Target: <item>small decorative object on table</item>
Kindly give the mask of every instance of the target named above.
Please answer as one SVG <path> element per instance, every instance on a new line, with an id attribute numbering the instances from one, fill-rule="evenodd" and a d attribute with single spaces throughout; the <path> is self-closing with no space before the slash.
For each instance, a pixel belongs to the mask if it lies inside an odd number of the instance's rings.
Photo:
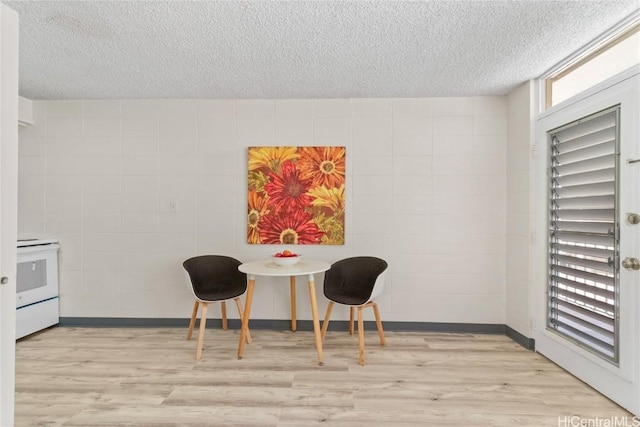
<path id="1" fill-rule="evenodd" d="M 297 254 L 295 254 L 288 250 L 284 250 L 284 251 L 276 253 L 273 257 L 273 261 L 280 266 L 290 266 L 294 265 L 298 263 L 302 256 Z"/>

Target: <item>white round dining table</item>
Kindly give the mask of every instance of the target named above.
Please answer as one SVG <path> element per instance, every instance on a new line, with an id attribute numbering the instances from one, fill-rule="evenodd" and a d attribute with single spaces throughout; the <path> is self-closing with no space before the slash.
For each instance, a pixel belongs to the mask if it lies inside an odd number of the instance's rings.
<path id="1" fill-rule="evenodd" d="M 326 262 L 302 259 L 294 265 L 290 266 L 282 266 L 278 265 L 271 259 L 243 263 L 239 266 L 238 270 L 248 275 L 248 283 L 240 337 L 238 351 L 238 358 L 242 358 L 244 353 L 244 347 L 248 330 L 253 294 L 256 280 L 256 276 L 278 276 L 289 277 L 291 297 L 291 328 L 293 332 L 297 329 L 296 312 L 295 280 L 296 276 L 307 276 L 307 280 L 309 288 L 310 300 L 318 361 L 319 365 L 323 365 L 323 356 L 321 330 L 318 315 L 314 275 L 329 270 L 330 264 Z"/>

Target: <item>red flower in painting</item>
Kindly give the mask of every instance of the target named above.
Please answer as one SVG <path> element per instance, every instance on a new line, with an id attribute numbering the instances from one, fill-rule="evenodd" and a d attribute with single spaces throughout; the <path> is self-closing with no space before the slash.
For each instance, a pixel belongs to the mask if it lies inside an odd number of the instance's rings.
<path id="1" fill-rule="evenodd" d="M 272 173 L 269 174 L 269 183 L 263 187 L 269 196 L 269 200 L 270 206 L 276 207 L 276 211 L 285 210 L 292 211 L 303 210 L 310 205 L 312 199 L 307 193 L 311 186 L 313 181 L 309 178 L 305 179 L 301 178 L 300 173 L 293 162 L 286 161 L 281 164 L 281 169 L 280 174 Z"/>
<path id="2" fill-rule="evenodd" d="M 263 243 L 268 244 L 318 244 L 324 233 L 320 231 L 315 223 L 310 221 L 313 219 L 312 214 L 300 209 L 280 211 L 277 215 L 269 214 L 261 219 L 260 236 Z"/>

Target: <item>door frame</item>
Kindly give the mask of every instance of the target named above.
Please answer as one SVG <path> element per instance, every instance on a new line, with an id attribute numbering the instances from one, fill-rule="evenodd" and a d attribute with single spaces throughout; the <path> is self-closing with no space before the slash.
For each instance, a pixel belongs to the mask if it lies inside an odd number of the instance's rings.
<path id="1" fill-rule="evenodd" d="M 5 426 L 14 425 L 15 382 L 15 358 L 16 272 L 17 204 L 18 134 L 18 14 L 3 4 L 0 4 L 0 196 L 0 276 L 8 278 L 8 283 L 0 286 L 0 425 Z"/>
<path id="2" fill-rule="evenodd" d="M 634 191 L 629 194 L 626 185 L 631 173 L 625 159 L 630 156 L 640 156 L 640 149 L 634 145 L 640 140 L 640 125 L 637 120 L 640 115 L 640 66 L 635 66 L 582 94 L 562 103 L 539 116 L 535 124 L 534 156 L 532 167 L 532 228 L 538 237 L 532 248 L 532 279 L 535 297 L 535 322 L 540 326 L 534 330 L 536 350 L 637 416 L 640 412 L 640 273 L 620 270 L 620 315 L 619 328 L 620 358 L 617 366 L 578 346 L 554 332 L 547 329 L 548 243 L 548 169 L 549 149 L 547 139 L 547 131 L 613 106 L 620 103 L 620 196 L 620 257 L 640 255 L 634 239 L 624 237 L 626 232 L 640 233 L 640 229 L 625 229 L 624 213 L 631 209 L 640 210 L 640 199 Z"/>

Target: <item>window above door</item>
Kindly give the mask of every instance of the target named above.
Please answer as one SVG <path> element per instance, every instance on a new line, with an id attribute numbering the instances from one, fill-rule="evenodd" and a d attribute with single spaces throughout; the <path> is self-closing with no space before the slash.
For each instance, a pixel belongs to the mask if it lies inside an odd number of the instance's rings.
<path id="1" fill-rule="evenodd" d="M 640 16 L 635 16 L 603 36 L 562 64 L 555 67 L 542 78 L 544 85 L 544 104 L 546 110 L 571 97 L 586 90 L 635 65 L 640 63 Z"/>

